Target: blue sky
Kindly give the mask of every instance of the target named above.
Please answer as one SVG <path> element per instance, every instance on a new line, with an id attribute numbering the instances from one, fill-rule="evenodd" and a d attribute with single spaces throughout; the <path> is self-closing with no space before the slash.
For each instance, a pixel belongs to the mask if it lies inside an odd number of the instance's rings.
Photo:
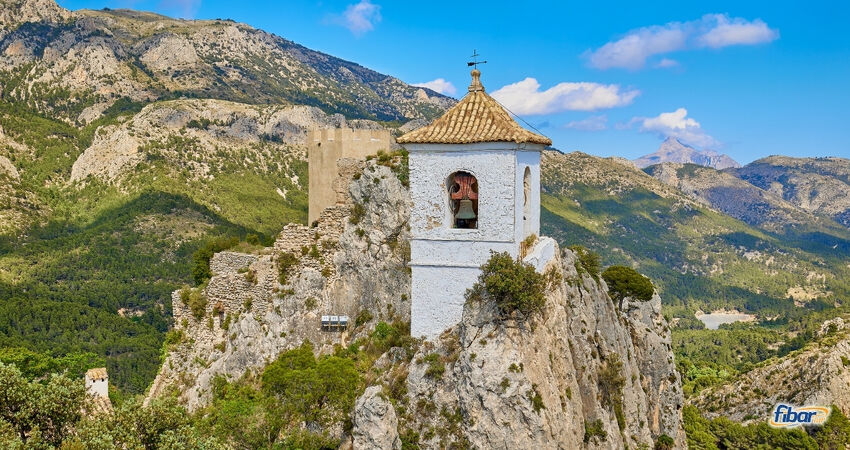
<path id="1" fill-rule="evenodd" d="M 663 137 L 672 135 L 699 148 L 711 148 L 729 154 L 743 164 L 772 153 L 799 156 L 850 156 L 850 34 L 846 32 L 850 9 L 846 2 L 759 1 L 669 2 L 464 2 L 433 0 L 427 3 L 374 0 L 325 1 L 119 0 L 58 0 L 66 9 L 131 7 L 186 18 L 230 18 L 268 31 L 320 51 L 344 58 L 411 83 L 427 83 L 462 97 L 470 80 L 466 63 L 474 48 L 489 62 L 481 67 L 483 83 L 489 92 L 553 140 L 555 146 L 565 151 L 579 150 L 598 155 L 633 158 L 656 150 Z"/>

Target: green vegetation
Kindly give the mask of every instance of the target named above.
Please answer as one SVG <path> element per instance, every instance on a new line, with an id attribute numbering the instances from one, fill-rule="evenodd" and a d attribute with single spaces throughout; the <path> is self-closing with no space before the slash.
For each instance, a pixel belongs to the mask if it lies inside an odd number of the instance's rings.
<path id="1" fill-rule="evenodd" d="M 625 417 L 623 407 L 623 390 L 625 386 L 625 378 L 623 374 L 623 364 L 620 360 L 618 354 L 611 354 L 606 359 L 605 364 L 598 370 L 598 384 L 602 398 L 602 404 L 614 410 L 618 425 L 621 431 L 625 429 Z"/>
<path id="2" fill-rule="evenodd" d="M 602 273 L 602 277 L 605 281 L 608 287 L 609 294 L 613 300 L 618 301 L 618 306 L 621 310 L 625 298 L 631 298 L 642 301 L 649 301 L 654 293 L 654 288 L 650 280 L 630 267 L 620 266 L 610 266 Z"/>
<path id="3" fill-rule="evenodd" d="M 498 311 L 498 318 L 502 320 L 514 318 L 524 319 L 541 310 L 545 304 L 545 297 L 546 281 L 543 275 L 539 273 L 530 265 L 514 259 L 507 252 L 499 253 L 493 252 L 489 260 L 481 267 L 482 272 L 478 280 L 466 294 L 466 301 L 481 301 L 485 300 L 494 302 Z"/>
<path id="4" fill-rule="evenodd" d="M 82 413 L 84 407 L 91 411 L 95 409 L 87 397 L 82 379 L 53 374 L 45 379 L 32 380 L 22 374 L 17 367 L 0 363 L 0 396 L 3 400 L 0 410 L 0 447 L 5 448 L 125 448 L 195 448 L 216 449 L 225 448 L 214 439 L 207 438 L 198 432 L 191 415 L 172 398 L 154 400 L 148 407 L 142 407 L 138 399 L 131 399 L 119 405 L 112 414 L 102 414 L 83 418 Z"/>
<path id="5" fill-rule="evenodd" d="M 576 254 L 575 268 L 578 274 L 581 275 L 586 273 L 596 280 L 598 281 L 601 268 L 601 259 L 599 255 L 580 245 L 573 245 L 568 248 Z"/>
<path id="6" fill-rule="evenodd" d="M 352 424 L 349 416 L 355 399 L 361 394 L 374 375 L 372 367 L 377 358 L 392 347 L 402 347 L 410 359 L 415 352 L 416 342 L 411 338 L 406 324 L 379 322 L 371 335 L 344 348 L 338 346 L 334 354 L 315 357 L 311 343 L 305 341 L 300 347 L 283 353 L 258 376 L 247 375 L 240 380 L 229 382 L 220 376 L 213 381 L 213 399 L 211 404 L 197 413 L 194 420 L 205 435 L 213 437 L 236 448 L 337 448 L 340 444 L 325 433 L 303 430 L 302 423 L 310 423 L 312 428 L 327 429 L 338 426 L 350 432 Z M 387 388 L 393 402 L 402 397 L 405 387 L 403 378 L 398 382 Z"/>
<path id="7" fill-rule="evenodd" d="M 28 148 L 4 147 L 4 154 L 20 169 L 21 179 L 13 185 L 13 197 L 26 200 L 22 207 L 5 205 L 0 193 L 0 208 L 12 207 L 24 214 L 16 232 L 0 236 L 0 348 L 20 348 L 59 359 L 92 353 L 109 369 L 111 383 L 127 393 L 143 393 L 158 369 L 163 339 L 171 321 L 171 292 L 187 284 L 202 285 L 209 277 L 209 259 L 213 253 L 251 236 L 251 242 L 263 244 L 286 223 L 306 220 L 306 163 L 283 154 L 279 170 L 261 174 L 244 166 L 210 167 L 212 179 L 192 179 L 182 162 L 164 159 L 165 152 L 183 149 L 190 155 L 193 142 L 177 138 L 149 145 L 150 158 L 120 180 L 121 189 L 92 178 L 72 187 L 67 184 L 73 162 L 92 141 L 99 126 L 112 125 L 139 111 L 143 104 L 120 100 L 93 124 L 78 128 L 39 113 L 21 102 L 0 102 L 0 120 L 5 134 Z M 287 190 L 286 199 L 276 193 L 277 186 Z M 234 154 L 231 159 L 239 161 L 244 155 Z M 292 174 L 298 175 L 298 184 L 292 182 Z"/>
<path id="8" fill-rule="evenodd" d="M 771 428 L 765 420 L 745 426 L 723 417 L 710 420 L 701 416 L 695 406 L 687 405 L 683 409 L 684 427 L 686 432 L 688 447 L 692 449 L 741 449 L 764 448 L 803 449 L 841 449 L 850 444 L 850 423 L 837 407 L 833 407 L 828 421 L 821 427 L 812 427 L 807 430 L 801 428 L 793 429 L 781 429 Z"/>
<path id="9" fill-rule="evenodd" d="M 592 442 L 594 438 L 598 438 L 599 440 L 604 441 L 607 439 L 607 433 L 604 429 L 603 423 L 601 419 L 594 420 L 596 421 L 585 422 L 585 432 L 583 440 L 586 444 Z"/>

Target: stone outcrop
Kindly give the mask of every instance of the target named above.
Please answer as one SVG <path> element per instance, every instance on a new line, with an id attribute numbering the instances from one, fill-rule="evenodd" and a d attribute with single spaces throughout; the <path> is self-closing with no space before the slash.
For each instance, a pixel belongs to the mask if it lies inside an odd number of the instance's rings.
<path id="1" fill-rule="evenodd" d="M 649 302 L 627 302 L 620 313 L 607 294 L 604 282 L 576 272 L 574 254 L 566 250 L 549 264 L 563 273 L 566 280 L 548 293 L 544 312 L 527 323 L 495 322 L 493 306 L 467 302 L 461 323 L 443 334 L 436 345 L 425 343 L 411 362 L 406 384 L 408 394 L 401 413 L 399 431 L 404 437 L 417 432 L 421 448 L 443 448 L 457 445 L 478 448 L 616 448 L 651 446 L 662 433 L 674 437 L 678 447 L 684 447 L 681 410 L 683 401 L 679 376 L 674 367 L 668 326 L 660 311 L 660 299 L 656 296 Z M 355 416 L 366 413 L 356 409 Z"/>
<path id="2" fill-rule="evenodd" d="M 261 370 L 281 352 L 298 346 L 306 339 L 312 340 L 318 352 L 330 352 L 335 344 L 346 344 L 372 330 L 369 326 L 378 320 L 409 320 L 409 301 L 410 283 L 407 271 L 407 222 L 410 207 L 406 191 L 390 168 L 372 163 L 359 162 L 361 171 L 346 170 L 349 183 L 349 202 L 326 209 L 315 227 L 291 225 L 284 228 L 274 246 L 252 255 L 227 252 L 216 254 L 211 261 L 212 277 L 204 288 L 193 292 L 190 288 L 174 292 L 172 299 L 176 328 L 184 337 L 170 352 L 149 393 L 149 398 L 177 388 L 183 401 L 192 409 L 206 404 L 212 380 L 219 375 L 235 380 L 249 370 Z M 321 331 L 321 315 L 349 315 L 350 328 L 342 332 Z M 294 256 L 296 261 L 286 272 L 284 281 L 280 276 L 280 265 L 286 254 Z M 360 214 L 349 220 L 354 204 L 360 205 Z M 368 311 L 371 318 L 364 316 L 359 325 L 354 322 L 362 311 Z M 201 315 L 191 305 L 201 298 Z"/>
<path id="3" fill-rule="evenodd" d="M 691 401 L 708 417 L 724 416 L 736 421 L 746 422 L 766 420 L 777 403 L 785 403 L 795 405 L 836 405 L 845 414 L 850 414 L 850 333 L 839 326 L 845 319 L 831 321 L 836 326 L 826 336 L 802 349 L 781 358 L 768 360 L 750 371 L 725 384 L 708 388 Z"/>
<path id="4" fill-rule="evenodd" d="M 353 449 L 386 449 L 401 450 L 401 441 L 397 430 L 398 422 L 394 408 L 382 395 L 380 386 L 373 386 L 368 388 L 355 404 L 355 414 L 353 418 Z"/>

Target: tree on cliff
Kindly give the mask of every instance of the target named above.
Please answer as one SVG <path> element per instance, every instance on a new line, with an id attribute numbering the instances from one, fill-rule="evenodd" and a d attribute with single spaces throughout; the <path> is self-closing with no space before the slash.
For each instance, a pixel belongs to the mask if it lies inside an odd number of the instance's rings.
<path id="1" fill-rule="evenodd" d="M 624 299 L 628 297 L 642 301 L 647 301 L 651 299 L 654 292 L 654 288 L 649 278 L 642 275 L 630 267 L 614 265 L 607 268 L 602 274 L 602 276 L 608 286 L 609 296 L 618 302 L 619 309 L 622 309 Z"/>

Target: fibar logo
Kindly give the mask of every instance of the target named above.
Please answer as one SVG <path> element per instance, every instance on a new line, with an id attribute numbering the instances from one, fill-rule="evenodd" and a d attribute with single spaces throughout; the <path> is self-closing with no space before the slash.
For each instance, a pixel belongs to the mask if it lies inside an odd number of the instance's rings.
<path id="1" fill-rule="evenodd" d="M 785 404 L 777 404 L 768 425 L 777 428 L 792 428 L 804 425 L 823 425 L 826 421 L 831 411 L 829 407 L 819 406 L 806 406 L 798 408 Z"/>

